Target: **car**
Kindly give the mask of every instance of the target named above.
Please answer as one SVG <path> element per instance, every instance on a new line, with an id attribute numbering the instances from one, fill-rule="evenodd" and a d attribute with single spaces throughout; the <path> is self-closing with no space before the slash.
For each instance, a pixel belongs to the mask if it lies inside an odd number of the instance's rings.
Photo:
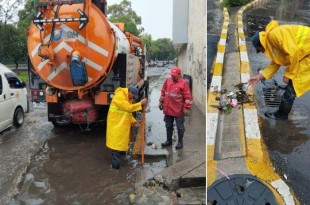
<path id="1" fill-rule="evenodd" d="M 0 134 L 5 130 L 13 125 L 18 127 L 22 126 L 24 119 L 24 113 L 28 111 L 28 106 L 27 93 L 26 84 L 20 80 L 14 72 L 10 69 L 0 63 L 0 121 Z"/>
<path id="2" fill-rule="evenodd" d="M 157 61 L 157 67 L 164 67 L 164 61 Z"/>

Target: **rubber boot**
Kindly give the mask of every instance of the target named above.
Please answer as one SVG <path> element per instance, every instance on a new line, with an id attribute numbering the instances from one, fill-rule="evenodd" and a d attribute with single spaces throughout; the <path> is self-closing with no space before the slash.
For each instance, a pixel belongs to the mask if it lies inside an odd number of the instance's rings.
<path id="1" fill-rule="evenodd" d="M 172 145 L 172 139 L 173 129 L 166 129 L 167 137 L 167 141 L 161 144 L 163 148 L 164 147 Z"/>
<path id="2" fill-rule="evenodd" d="M 176 149 L 180 149 L 183 148 L 183 141 L 184 131 L 178 131 L 178 143 L 175 147 Z"/>

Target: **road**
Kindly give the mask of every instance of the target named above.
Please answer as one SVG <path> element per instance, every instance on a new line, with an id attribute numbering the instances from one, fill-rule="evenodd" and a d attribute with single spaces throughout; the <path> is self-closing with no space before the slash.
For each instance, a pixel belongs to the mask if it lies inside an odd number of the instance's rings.
<path id="1" fill-rule="evenodd" d="M 121 163 L 123 168 L 119 171 L 115 171 L 111 169 L 111 154 L 105 145 L 105 128 L 98 126 L 93 126 L 90 132 L 82 132 L 78 126 L 71 126 L 66 128 L 56 129 L 51 123 L 47 121 L 46 113 L 46 109 L 34 109 L 30 113 L 26 114 L 25 123 L 20 129 L 13 128 L 0 135 L 0 154 L 1 158 L 0 175 L 0 198 L 1 204 L 129 204 L 128 196 L 133 190 L 136 176 L 141 168 L 139 157 L 134 158 L 129 155 L 123 157 Z M 147 163 L 152 163 L 162 169 L 167 166 L 164 157 L 159 160 L 156 158 Z M 165 68 L 161 68 L 156 70 L 150 71 L 150 75 L 160 76 Z"/>
<path id="2" fill-rule="evenodd" d="M 267 110 L 272 108 L 266 106 L 263 97 L 262 89 L 265 84 L 261 84 L 256 87 L 256 94 L 260 115 L 262 136 L 270 154 L 271 159 L 276 169 L 282 177 L 293 190 L 302 204 L 310 204 L 310 195 L 307 193 L 310 188 L 310 162 L 309 158 L 310 152 L 310 117 L 310 94 L 309 92 L 295 100 L 289 119 L 285 121 L 278 121 L 266 119 L 263 114 Z M 310 0 L 300 1 L 293 1 L 287 0 L 279 2 L 271 0 L 266 5 L 253 10 L 249 13 L 253 15 L 264 16 L 270 16 L 275 19 L 280 21 L 281 24 L 304 24 L 309 25 L 309 9 L 308 11 Z M 263 68 L 269 64 L 270 60 L 262 54 L 256 54 L 251 43 L 249 38 L 247 44 L 253 75 L 257 74 L 257 70 Z M 284 85 L 282 80 L 283 68 L 273 77 L 280 84 Z M 266 82 L 266 84 L 274 82 L 271 80 Z"/>
<path id="3" fill-rule="evenodd" d="M 20 129 L 13 128 L 0 135 L 0 154 L 1 158 L 0 175 L 0 204 L 18 205 L 23 204 L 94 204 L 119 204 L 123 205 L 130 204 L 128 196 L 135 191 L 135 185 L 141 178 L 150 177 L 172 165 L 190 156 L 201 148 L 197 147 L 189 140 L 198 137 L 201 141 L 196 142 L 205 148 L 205 122 L 202 114 L 195 114 L 195 119 L 187 118 L 185 127 L 193 127 L 193 133 L 190 128 L 186 132 L 183 150 L 177 151 L 174 146 L 161 150 L 160 143 L 166 140 L 163 118 L 163 113 L 158 108 L 158 101 L 163 80 L 169 75 L 170 67 L 149 68 L 148 73 L 150 77 L 150 86 L 149 103 L 146 116 L 147 124 L 147 142 L 151 142 L 157 146 L 159 150 L 166 151 L 169 157 L 157 156 L 145 158 L 145 163 L 142 167 L 140 155 L 125 154 L 121 160 L 121 169 L 117 171 L 111 169 L 111 152 L 105 145 L 105 128 L 99 125 L 91 127 L 91 131 L 83 131 L 77 126 L 71 126 L 64 128 L 54 128 L 52 124 L 47 121 L 46 108 L 37 108 L 26 114 L 25 122 Z M 197 195 L 183 197 L 183 201 L 189 200 L 197 199 Z M 137 130 L 133 130 L 131 148 L 133 147 Z M 200 196 L 200 201 L 205 200 L 204 187 Z M 157 196 L 158 204 L 161 199 Z M 196 137 L 187 136 L 191 134 Z"/>

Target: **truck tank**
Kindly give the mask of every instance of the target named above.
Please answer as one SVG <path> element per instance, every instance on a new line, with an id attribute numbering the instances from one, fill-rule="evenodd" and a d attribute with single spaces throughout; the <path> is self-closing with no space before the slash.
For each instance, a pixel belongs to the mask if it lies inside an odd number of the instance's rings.
<path id="1" fill-rule="evenodd" d="M 89 124 L 104 119 L 108 110 L 108 106 L 112 99 L 114 90 L 118 87 L 126 87 L 130 85 L 136 86 L 140 91 L 140 97 L 144 95 L 147 85 L 145 71 L 145 50 L 140 38 L 124 31 L 124 24 L 120 23 L 112 24 L 105 15 L 106 5 L 106 1 L 76 0 L 71 0 L 67 1 L 40 1 L 36 3 L 37 13 L 28 31 L 28 37 L 27 41 L 29 61 L 30 85 L 32 92 L 32 101 L 46 100 L 48 109 L 48 118 L 56 126 L 72 123 L 81 124 Z M 37 96 L 44 90 L 44 97 Z"/>

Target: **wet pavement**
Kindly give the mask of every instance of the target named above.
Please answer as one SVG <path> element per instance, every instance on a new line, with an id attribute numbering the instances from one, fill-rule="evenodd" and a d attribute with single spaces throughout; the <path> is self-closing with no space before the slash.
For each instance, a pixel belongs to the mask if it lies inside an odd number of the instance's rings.
<path id="1" fill-rule="evenodd" d="M 310 163 L 309 159 L 310 149 L 310 117 L 310 103 L 309 105 L 310 96 L 309 92 L 300 97 L 295 100 L 293 107 L 288 120 L 284 121 L 278 121 L 267 119 L 262 114 L 268 110 L 275 110 L 277 109 L 267 107 L 264 102 L 262 89 L 265 85 L 261 83 L 255 89 L 261 124 L 261 130 L 264 141 L 270 154 L 270 157 L 276 169 L 282 177 L 294 191 L 300 201 L 301 204 L 310 204 L 310 198 L 308 191 L 310 188 Z M 257 18 L 269 16 L 274 19 L 280 21 L 280 24 L 310 24 L 309 0 L 297 0 L 291 1 L 287 0 L 281 1 L 276 1 L 272 0 L 263 6 L 257 8 L 250 11 L 251 15 L 257 16 Z M 268 65 L 270 60 L 262 54 L 256 54 L 249 38 L 247 44 L 248 52 L 252 70 L 254 76 L 261 69 Z M 277 81 L 279 85 L 285 85 L 282 80 L 284 67 L 272 78 Z M 268 80 L 266 84 L 272 84 L 274 80 Z"/>
<path id="2" fill-rule="evenodd" d="M 147 113 L 147 137 L 146 142 L 152 142 L 157 145 L 157 149 L 169 154 L 165 156 L 146 156 L 144 166 L 141 165 L 141 156 L 126 154 L 121 158 L 121 169 L 117 171 L 111 169 L 111 152 L 105 147 L 105 128 L 99 125 L 91 127 L 91 131 L 83 131 L 77 126 L 73 126 L 57 129 L 47 120 L 45 109 L 36 109 L 26 115 L 25 124 L 19 129 L 12 129 L 0 135 L 0 154 L 1 158 L 0 175 L 0 198 L 1 204 L 19 205 L 24 204 L 34 205 L 41 204 L 130 204 L 129 196 L 137 191 L 136 183 L 155 176 L 155 174 L 189 157 L 200 150 L 205 151 L 205 118 L 196 107 L 193 108 L 192 117 L 187 117 L 185 125 L 187 129 L 184 138 L 184 148 L 178 151 L 173 146 L 162 150 L 160 143 L 166 140 L 162 111 L 158 109 L 159 90 L 164 80 L 169 73 L 169 68 L 149 68 L 148 73 L 150 77 L 150 86 L 149 105 Z M 186 204 L 190 201 L 205 201 L 205 186 L 199 188 L 179 189 L 184 194 L 178 199 L 181 204 Z M 156 190 L 154 196 L 162 193 L 171 194 L 163 189 L 160 191 Z M 134 135 L 138 131 L 134 129 L 132 140 L 131 149 L 135 141 Z M 158 198 L 153 204 L 158 204 Z M 146 149 L 155 149 L 150 146 Z M 200 171 L 205 174 L 205 170 Z M 175 137 L 174 144 L 177 142 Z M 196 140 L 193 144 L 192 139 Z"/>
<path id="3" fill-rule="evenodd" d="M 217 45 L 220 38 L 221 31 L 222 29 L 223 17 L 222 10 L 221 10 L 219 5 L 219 1 L 209 1 L 211 0 L 207 1 L 207 9 L 208 7 L 207 14 L 207 88 L 208 90 L 211 82 L 212 75 L 211 70 L 211 69 L 213 65 L 213 62 L 216 56 L 217 50 Z"/>

